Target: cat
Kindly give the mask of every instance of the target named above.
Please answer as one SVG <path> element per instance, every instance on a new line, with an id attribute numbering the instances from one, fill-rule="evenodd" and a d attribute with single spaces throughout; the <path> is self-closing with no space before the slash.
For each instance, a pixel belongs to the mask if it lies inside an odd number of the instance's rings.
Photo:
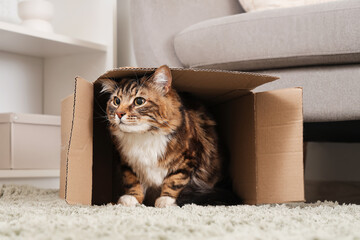
<path id="1" fill-rule="evenodd" d="M 155 201 L 155 207 L 181 206 L 187 203 L 195 203 L 205 205 L 214 204 L 208 199 L 212 197 L 221 204 L 238 203 L 231 194 L 227 201 L 217 200 L 228 195 L 214 191 L 214 186 L 222 180 L 223 161 L 218 149 L 218 139 L 215 129 L 215 122 L 206 111 L 205 107 L 200 103 L 181 97 L 172 86 L 172 77 L 170 68 L 164 65 L 156 69 L 152 75 L 139 78 L 124 78 L 117 81 L 106 79 L 102 81 L 102 92 L 110 94 L 106 110 L 110 133 L 113 137 L 115 145 L 121 157 L 121 169 L 125 194 L 119 198 L 118 203 L 128 207 L 143 203 L 146 191 L 151 188 L 161 188 L 160 194 Z"/>

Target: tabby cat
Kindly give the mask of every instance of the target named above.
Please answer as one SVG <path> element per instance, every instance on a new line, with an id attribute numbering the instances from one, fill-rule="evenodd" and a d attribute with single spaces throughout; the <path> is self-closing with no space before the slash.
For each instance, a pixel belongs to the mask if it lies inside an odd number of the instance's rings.
<path id="1" fill-rule="evenodd" d="M 106 110 L 109 123 L 109 128 L 121 157 L 122 176 L 125 194 L 119 198 L 118 203 L 127 206 L 132 206 L 143 203 L 146 191 L 151 188 L 156 187 L 161 188 L 160 194 L 155 201 L 155 207 L 163 207 L 181 205 L 186 203 L 213 204 L 208 198 L 214 195 L 214 185 L 221 180 L 222 162 L 218 149 L 217 136 L 215 130 L 215 122 L 206 112 L 203 105 L 182 98 L 172 87 L 172 79 L 171 70 L 165 65 L 158 68 L 153 75 L 140 78 L 124 78 L 117 81 L 107 79 L 102 82 L 103 92 L 110 94 Z"/>

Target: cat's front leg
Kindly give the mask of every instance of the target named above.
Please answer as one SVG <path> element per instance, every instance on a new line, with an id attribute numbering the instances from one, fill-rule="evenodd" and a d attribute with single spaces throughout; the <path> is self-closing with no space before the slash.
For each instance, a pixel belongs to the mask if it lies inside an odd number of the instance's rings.
<path id="1" fill-rule="evenodd" d="M 125 206 L 134 206 L 143 202 L 144 198 L 144 189 L 136 175 L 129 166 L 125 165 L 121 166 L 122 172 L 122 176 L 125 193 L 124 195 L 119 198 L 118 203 Z"/>
<path id="2" fill-rule="evenodd" d="M 180 168 L 173 172 L 172 172 L 166 176 L 163 182 L 160 197 L 156 199 L 155 203 L 155 207 L 163 208 L 166 207 L 173 206 L 177 206 L 176 204 L 176 200 L 180 193 L 186 185 L 190 180 L 190 173 L 191 169 L 188 169 L 188 167 L 183 166 L 183 168 Z"/>

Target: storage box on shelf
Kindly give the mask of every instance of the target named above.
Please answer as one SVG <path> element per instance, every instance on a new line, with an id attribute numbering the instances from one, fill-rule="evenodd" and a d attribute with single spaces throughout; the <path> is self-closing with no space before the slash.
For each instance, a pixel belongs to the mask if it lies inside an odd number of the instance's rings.
<path id="1" fill-rule="evenodd" d="M 0 116 L 0 183 L 23 183 L 45 187 L 55 187 L 59 177 L 60 149 L 60 117 L 47 115 L 33 114 L 3 113 Z"/>
<path id="2" fill-rule="evenodd" d="M 58 169 L 60 161 L 60 117 L 47 115 L 33 114 L 4 113 L 0 115 L 0 169 Z"/>

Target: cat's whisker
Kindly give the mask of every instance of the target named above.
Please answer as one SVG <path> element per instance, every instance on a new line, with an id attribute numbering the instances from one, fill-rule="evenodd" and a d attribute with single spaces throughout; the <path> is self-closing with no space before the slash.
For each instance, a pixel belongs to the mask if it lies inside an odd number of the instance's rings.
<path id="1" fill-rule="evenodd" d="M 108 119 L 100 118 L 93 118 L 95 119 L 99 119 L 101 120 L 97 122 L 104 123 L 109 123 L 109 120 Z"/>
<path id="2" fill-rule="evenodd" d="M 94 119 L 104 119 L 108 120 L 110 119 L 106 116 L 96 116 L 98 117 L 94 117 Z"/>
<path id="3" fill-rule="evenodd" d="M 108 117 L 106 116 L 96 116 L 98 117 L 94 117 L 94 119 L 101 119 L 103 120 L 99 122 L 103 123 L 106 122 L 106 123 L 110 123 L 110 121 Z"/>
<path id="4" fill-rule="evenodd" d="M 95 98 L 95 101 L 99 107 L 102 112 L 106 115 L 107 115 L 107 113 L 102 107 L 98 100 Z"/>

